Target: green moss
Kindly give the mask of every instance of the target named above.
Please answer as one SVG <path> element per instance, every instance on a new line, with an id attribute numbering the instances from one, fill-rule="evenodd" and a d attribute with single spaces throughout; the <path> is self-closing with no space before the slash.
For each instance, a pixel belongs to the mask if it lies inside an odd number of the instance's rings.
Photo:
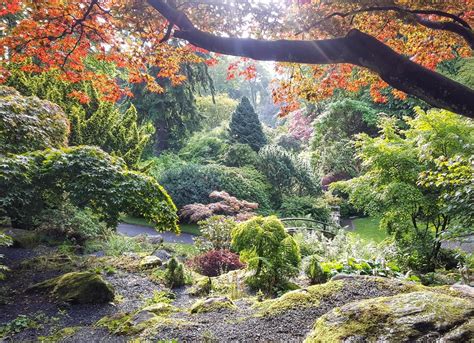
<path id="1" fill-rule="evenodd" d="M 81 327 L 66 327 L 55 332 L 51 335 L 47 336 L 42 336 L 38 337 L 38 341 L 41 343 L 54 343 L 59 342 L 74 335 L 80 328 Z"/>
<path id="2" fill-rule="evenodd" d="M 211 297 L 213 298 L 201 299 L 194 303 L 190 310 L 193 314 L 218 311 L 224 309 L 233 310 L 237 309 L 236 305 L 230 299 L 226 297 Z"/>
<path id="3" fill-rule="evenodd" d="M 212 289 L 212 282 L 210 277 L 204 277 L 199 279 L 198 279 L 195 284 L 187 293 L 193 296 L 208 296 Z"/>
<path id="4" fill-rule="evenodd" d="M 350 303 L 335 309 L 321 317 L 317 320 L 313 329 L 306 339 L 305 343 L 322 342 L 339 342 L 354 336 L 363 337 L 365 341 L 399 341 L 414 340 L 432 331 L 437 332 L 446 331 L 468 320 L 474 311 L 473 302 L 467 299 L 456 298 L 448 295 L 426 291 L 424 292 L 415 292 L 388 297 L 382 297 Z"/>
<path id="5" fill-rule="evenodd" d="M 130 324 L 129 322 L 131 315 L 126 313 L 119 313 L 112 316 L 106 316 L 100 319 L 95 325 L 99 327 L 104 327 L 108 329 L 110 333 L 115 334 L 127 334 L 130 329 Z"/>
<path id="6" fill-rule="evenodd" d="M 77 266 L 77 260 L 73 259 L 70 255 L 58 253 L 51 253 L 53 254 L 41 255 L 21 262 L 21 268 L 26 269 L 32 271 L 39 271 L 52 270 L 61 271 L 65 272 L 74 270 Z"/>
<path id="7" fill-rule="evenodd" d="M 320 300 L 324 298 L 332 295 L 340 291 L 344 285 L 344 281 L 331 281 L 324 284 L 315 285 L 307 288 L 289 292 L 276 299 L 267 300 L 256 305 L 259 315 L 275 315 L 284 311 L 292 309 L 308 307 L 315 307 L 319 306 Z"/>
<path id="8" fill-rule="evenodd" d="M 74 303 L 104 303 L 113 301 L 114 297 L 114 291 L 111 285 L 106 282 L 97 274 L 89 272 L 71 272 L 52 279 L 50 279 L 32 286 L 29 290 L 36 291 L 45 291 L 50 292 L 51 296 L 57 300 Z"/>
<path id="9" fill-rule="evenodd" d="M 133 335 L 148 330 L 152 330 L 164 326 L 174 326 L 185 325 L 188 323 L 184 320 L 168 317 L 173 312 L 178 310 L 171 305 L 164 303 L 160 303 L 145 307 L 144 309 L 138 310 L 132 313 L 123 313 L 112 316 L 108 316 L 104 317 L 97 322 L 96 326 L 107 328 L 112 334 L 123 335 Z"/>
<path id="10" fill-rule="evenodd" d="M 156 315 L 167 315 L 177 310 L 177 308 L 168 303 L 166 303 L 160 302 L 162 303 L 158 303 L 150 305 L 142 309 L 142 311 L 145 311 L 150 312 Z"/>

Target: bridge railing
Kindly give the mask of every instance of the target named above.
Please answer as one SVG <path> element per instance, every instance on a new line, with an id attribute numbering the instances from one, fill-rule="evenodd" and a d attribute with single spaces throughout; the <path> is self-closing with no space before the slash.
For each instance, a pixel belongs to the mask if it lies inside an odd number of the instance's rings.
<path id="1" fill-rule="evenodd" d="M 289 233 L 293 233 L 300 230 L 317 231 L 321 232 L 328 237 L 332 238 L 337 234 L 331 228 L 332 225 L 329 223 L 317 220 L 310 218 L 299 218 L 295 217 L 293 218 L 284 218 L 280 219 Z"/>

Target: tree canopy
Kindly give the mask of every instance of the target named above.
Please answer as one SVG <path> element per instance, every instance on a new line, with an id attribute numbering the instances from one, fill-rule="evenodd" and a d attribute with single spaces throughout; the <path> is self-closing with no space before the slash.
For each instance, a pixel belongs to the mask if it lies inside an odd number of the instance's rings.
<path id="1" fill-rule="evenodd" d="M 186 80 L 180 66 L 186 63 L 205 62 L 212 65 L 216 60 L 203 52 L 209 51 L 261 60 L 284 62 L 280 70 L 291 75 L 274 93 L 274 99 L 285 103 L 287 111 L 296 108 L 296 95 L 311 99 L 330 96 L 336 88 L 356 89 L 370 85 L 372 95 L 378 102 L 386 100 L 381 90 L 390 85 L 398 97 L 405 97 L 405 93 L 420 98 L 435 107 L 441 107 L 469 117 L 474 117 L 474 90 L 433 71 L 440 62 L 459 56 L 466 57 L 471 55 L 474 44 L 473 21 L 473 5 L 471 1 L 430 2 L 426 1 L 317 1 L 216 1 L 193 2 L 154 0 L 143 1 L 127 0 L 120 1 L 104 0 L 56 1 L 29 2 L 18 0 L 7 0 L 0 8 L 0 52 L 3 61 L 22 63 L 24 70 L 31 72 L 50 70 L 62 70 L 60 77 L 71 81 L 88 80 L 100 89 L 104 98 L 114 100 L 130 91 L 117 80 L 121 78 L 133 83 L 145 82 L 150 90 L 157 92 L 165 91 L 154 76 L 169 78 L 173 86 Z M 127 71 L 119 77 L 112 77 L 101 67 L 85 65 L 87 57 L 114 64 Z M 8 80 L 8 70 L 2 65 L 2 81 Z M 157 66 L 158 72 L 150 75 L 149 66 Z M 249 66 L 247 76 L 252 77 L 254 67 Z M 72 96 L 83 99 L 81 92 L 73 92 Z M 296 66 L 301 63 L 312 65 L 307 67 Z"/>

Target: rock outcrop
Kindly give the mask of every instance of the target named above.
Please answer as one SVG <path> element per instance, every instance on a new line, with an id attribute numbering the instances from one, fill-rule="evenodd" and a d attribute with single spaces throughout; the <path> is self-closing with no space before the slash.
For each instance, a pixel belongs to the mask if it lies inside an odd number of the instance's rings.
<path id="1" fill-rule="evenodd" d="M 352 302 L 340 307 L 335 308 L 317 320 L 313 329 L 305 340 L 306 343 L 321 342 L 426 342 L 432 341 L 457 342 L 468 342 L 474 339 L 474 300 L 470 298 L 457 297 L 437 292 L 425 291 L 418 291 L 409 293 Z"/>
<path id="2" fill-rule="evenodd" d="M 105 303 L 113 301 L 114 297 L 114 290 L 111 285 L 104 281 L 100 275 L 89 272 L 71 272 L 49 280 L 36 284 L 29 288 L 30 291 L 48 292 L 55 300 L 60 301 L 83 304 L 88 303 Z"/>

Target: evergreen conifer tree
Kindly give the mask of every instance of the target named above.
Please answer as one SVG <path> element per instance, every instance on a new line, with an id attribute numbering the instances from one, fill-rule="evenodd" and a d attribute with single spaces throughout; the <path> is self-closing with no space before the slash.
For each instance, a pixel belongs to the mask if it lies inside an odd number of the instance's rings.
<path id="1" fill-rule="evenodd" d="M 230 136 L 232 141 L 250 145 L 253 150 L 257 151 L 267 143 L 266 138 L 263 132 L 261 124 L 248 98 L 244 96 L 232 116 L 230 126 Z"/>

